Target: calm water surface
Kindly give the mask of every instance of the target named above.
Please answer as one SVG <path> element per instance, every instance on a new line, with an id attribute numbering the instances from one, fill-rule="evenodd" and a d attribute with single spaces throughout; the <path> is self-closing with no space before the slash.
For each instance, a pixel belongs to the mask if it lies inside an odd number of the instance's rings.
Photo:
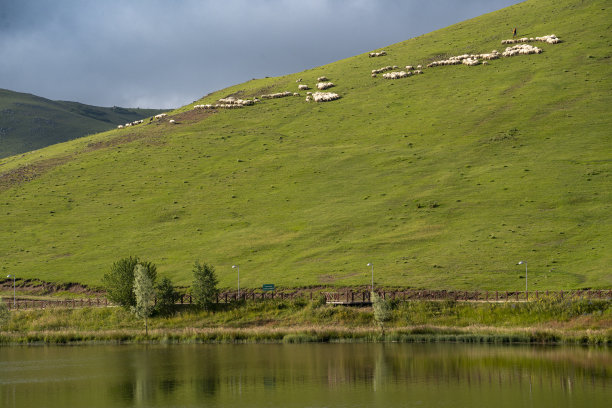
<path id="1" fill-rule="evenodd" d="M 0 347 L 0 406 L 4 408 L 19 407 L 369 407 L 612 407 L 612 352 L 608 349 L 477 346 L 449 344 L 310 344 L 296 345 L 280 344 L 252 345 L 204 345 Z"/>

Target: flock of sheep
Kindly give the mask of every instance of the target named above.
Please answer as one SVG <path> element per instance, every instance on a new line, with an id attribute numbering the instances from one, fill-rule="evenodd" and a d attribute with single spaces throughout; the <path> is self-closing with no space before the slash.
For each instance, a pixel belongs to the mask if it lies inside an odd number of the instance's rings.
<path id="1" fill-rule="evenodd" d="M 426 66 L 429 68 L 440 66 L 455 65 L 460 65 L 475 66 L 481 64 L 485 65 L 491 60 L 518 55 L 538 54 L 542 53 L 542 49 L 525 43 L 536 41 L 545 42 L 551 44 L 556 44 L 562 42 L 556 35 L 552 34 L 541 37 L 502 40 L 502 44 L 518 44 L 507 48 L 502 52 L 494 50 L 489 53 L 477 54 L 467 54 L 452 56 L 446 59 L 431 62 Z M 396 66 L 387 66 L 371 71 L 371 76 L 375 77 L 380 73 L 387 72 L 383 74 L 383 79 L 395 79 L 408 77 L 413 74 L 422 73 L 421 66 L 417 66 L 417 70 L 411 71 L 413 66 L 406 66 L 406 71 L 385 72 L 399 68 Z M 372 52 L 369 57 L 373 57 Z"/>
<path id="2" fill-rule="evenodd" d="M 562 42 L 556 35 L 551 34 L 542 37 L 502 40 L 502 44 L 517 44 L 507 48 L 501 53 L 495 50 L 485 54 L 466 54 L 455 56 L 442 60 L 434 61 L 428 64 L 428 68 L 439 66 L 454 65 L 462 65 L 472 66 L 479 65 L 481 59 L 484 66 L 488 61 L 517 55 L 540 54 L 543 50 L 526 43 L 538 41 L 553 44 Z M 240 99 L 233 97 L 222 98 L 215 104 L 196 104 L 192 109 L 229 109 L 240 108 L 253 105 L 261 99 L 272 99 L 301 95 L 298 93 L 286 91 L 276 93 L 261 95 L 259 99 Z M 423 73 L 421 64 L 416 66 L 407 65 L 404 70 L 394 71 L 400 67 L 394 65 L 372 70 L 370 76 L 375 77 L 382 72 L 383 79 L 399 79 Z M 306 101 L 325 102 L 339 99 L 341 95 L 331 92 L 307 92 Z M 335 86 L 326 76 L 317 77 L 316 88 L 321 91 Z M 387 55 L 386 51 L 370 52 L 369 57 L 379 57 Z M 143 123 L 142 119 L 117 127 L 120 129 Z M 298 90 L 309 90 L 309 86 L 305 84 L 298 84 Z M 163 119 L 167 114 L 163 113 L 153 116 L 157 120 Z M 175 120 L 169 120 L 169 123 L 176 123 Z M 301 78 L 295 82 L 303 82 Z"/>
<path id="3" fill-rule="evenodd" d="M 120 129 L 124 128 L 125 127 L 129 127 L 134 126 L 140 124 L 141 124 L 145 121 L 141 120 L 136 120 L 136 121 L 128 123 L 127 123 L 124 125 L 118 125 L 117 128 Z"/>
<path id="4" fill-rule="evenodd" d="M 522 43 L 533 42 L 537 41 L 544 42 L 551 44 L 556 44 L 562 42 L 555 34 L 551 34 L 541 37 L 529 38 L 525 37 L 518 39 L 514 39 L 502 40 L 502 44 L 509 44 Z"/>

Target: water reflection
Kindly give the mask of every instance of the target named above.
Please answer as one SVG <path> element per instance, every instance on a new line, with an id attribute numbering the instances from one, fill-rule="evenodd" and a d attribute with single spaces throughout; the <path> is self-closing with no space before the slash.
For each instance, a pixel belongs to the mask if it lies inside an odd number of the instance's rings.
<path id="1" fill-rule="evenodd" d="M 408 403 L 441 406 L 495 405 L 499 407 L 534 406 L 607 406 L 611 382 L 612 354 L 608 349 L 476 346 L 445 344 L 326 344 L 284 345 L 267 345 L 86 346 L 82 347 L 0 347 L 0 406 L 5 407 L 51 407 L 84 406 L 92 407 L 239 406 L 261 407 L 268 406 L 402 406 Z"/>

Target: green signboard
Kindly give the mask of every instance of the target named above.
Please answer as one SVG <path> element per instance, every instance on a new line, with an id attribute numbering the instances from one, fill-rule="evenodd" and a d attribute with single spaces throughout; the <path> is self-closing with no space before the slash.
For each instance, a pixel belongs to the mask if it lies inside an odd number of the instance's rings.
<path id="1" fill-rule="evenodd" d="M 273 291 L 275 289 L 275 285 L 273 284 L 264 284 L 262 287 L 263 291 Z"/>

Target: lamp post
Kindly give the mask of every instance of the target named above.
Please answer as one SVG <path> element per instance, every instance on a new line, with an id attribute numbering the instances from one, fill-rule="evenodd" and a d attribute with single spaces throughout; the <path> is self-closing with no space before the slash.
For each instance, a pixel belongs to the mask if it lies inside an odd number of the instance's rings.
<path id="1" fill-rule="evenodd" d="M 13 282 L 14 296 L 14 302 L 13 306 L 14 308 L 16 307 L 16 303 L 15 288 L 15 276 L 13 275 L 7 275 L 7 278 L 13 278 Z"/>
<path id="2" fill-rule="evenodd" d="M 232 269 L 237 269 L 238 277 L 238 299 L 240 296 L 240 282 L 239 267 L 238 265 L 234 265 L 233 264 Z"/>
<path id="3" fill-rule="evenodd" d="M 374 291 L 374 287 L 373 268 L 373 263 L 369 263 L 366 265 L 371 267 L 371 289 L 372 293 Z"/>
<path id="4" fill-rule="evenodd" d="M 526 285 L 526 293 L 528 290 L 528 270 L 527 261 L 519 261 L 518 264 L 519 265 L 525 264 L 526 276 L 525 275 Z"/>

